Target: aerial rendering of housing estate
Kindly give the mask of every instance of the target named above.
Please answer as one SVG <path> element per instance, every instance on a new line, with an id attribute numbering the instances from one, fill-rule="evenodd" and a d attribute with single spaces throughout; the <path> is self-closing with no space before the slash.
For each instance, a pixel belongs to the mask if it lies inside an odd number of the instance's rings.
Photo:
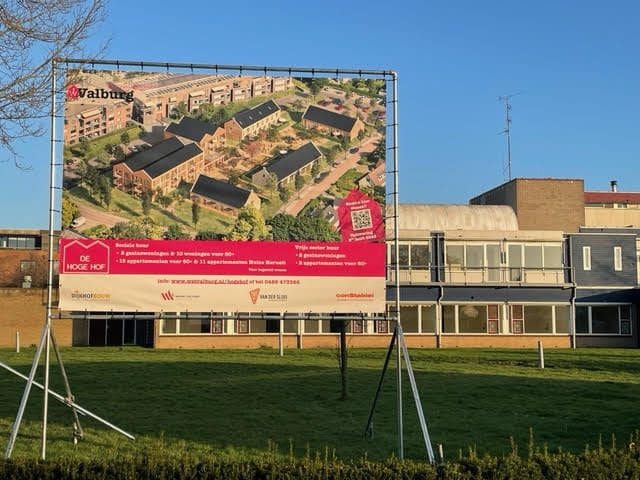
<path id="1" fill-rule="evenodd" d="M 337 208 L 352 188 L 358 188 L 384 204 L 385 188 L 385 96 L 383 80 L 358 80 L 298 79 L 287 77 L 123 72 L 78 72 L 69 76 L 64 125 L 65 155 L 64 181 L 65 195 L 63 228 L 92 237 L 135 237 L 136 230 L 149 238 L 257 238 L 258 233 L 239 232 L 238 221 L 241 213 L 252 222 L 276 221 L 284 215 L 304 218 L 313 223 L 319 240 L 336 238 Z"/>

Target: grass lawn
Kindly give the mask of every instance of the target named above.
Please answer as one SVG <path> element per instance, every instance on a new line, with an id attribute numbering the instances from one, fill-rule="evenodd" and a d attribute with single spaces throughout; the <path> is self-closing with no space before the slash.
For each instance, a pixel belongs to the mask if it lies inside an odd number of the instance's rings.
<path id="1" fill-rule="evenodd" d="M 176 201 L 172 204 L 173 212 L 164 209 L 156 203 L 152 204 L 149 216 L 155 224 L 167 227 L 173 224 L 178 224 L 185 229 L 189 229 L 225 233 L 232 227 L 233 219 L 216 213 L 206 208 L 201 208 L 197 228 L 194 228 L 192 221 L 192 202 L 185 200 L 181 202 Z M 85 203 L 93 208 L 133 220 L 143 218 L 141 201 L 115 188 L 112 189 L 112 199 L 109 211 L 102 205 L 96 202 L 83 187 L 73 187 L 69 192 L 73 200 L 79 203 Z"/>
<path id="2" fill-rule="evenodd" d="M 77 403 L 139 437 L 134 443 L 81 416 L 88 437 L 75 448 L 71 442 L 71 413 L 55 400 L 50 401 L 48 457 L 73 455 L 79 457 L 119 454 L 142 455 L 146 450 L 167 447 L 202 455 L 212 454 L 251 455 L 278 446 L 279 453 L 334 452 L 341 459 L 365 455 L 378 459 L 390 456 L 396 448 L 395 368 L 388 371 L 374 421 L 374 439 L 363 439 L 363 432 L 384 357 L 385 350 L 350 350 L 350 400 L 339 401 L 340 385 L 336 350 L 287 350 L 282 358 L 272 349 L 244 350 L 171 351 L 134 348 L 63 348 L 63 355 Z M 474 446 L 480 454 L 511 452 L 510 437 L 514 438 L 521 451 L 526 451 L 530 429 L 538 446 L 546 445 L 552 450 L 581 451 L 586 445 L 609 444 L 613 433 L 621 446 L 639 426 L 636 410 L 640 396 L 640 350 L 587 349 L 546 351 L 546 370 L 538 370 L 535 350 L 426 350 L 410 350 L 433 444 L 443 443 L 446 457 L 458 457 L 458 452 Z M 24 386 L 23 380 L 0 368 L 0 436 L 4 447 Z M 38 456 L 42 392 L 33 389 L 14 455 Z M 404 377 L 405 446 L 407 458 L 425 459 L 408 380 Z M 34 349 L 26 349 L 20 354 L 0 349 L 0 360 L 27 374 Z M 52 356 L 52 389 L 63 393 L 60 376 Z"/>

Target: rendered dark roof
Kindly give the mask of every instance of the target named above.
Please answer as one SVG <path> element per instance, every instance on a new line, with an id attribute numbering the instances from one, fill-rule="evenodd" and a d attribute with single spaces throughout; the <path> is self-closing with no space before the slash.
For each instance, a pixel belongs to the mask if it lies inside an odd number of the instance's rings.
<path id="1" fill-rule="evenodd" d="M 350 132 L 356 122 L 356 118 L 351 117 L 318 107 L 314 105 L 310 105 L 304 113 L 303 118 L 310 121 L 328 126 L 341 131 Z"/>
<path id="2" fill-rule="evenodd" d="M 147 166 L 144 170 L 151 178 L 155 178 L 169 171 L 197 155 L 202 153 L 202 150 L 194 143 L 188 144 L 153 163 Z"/>
<path id="3" fill-rule="evenodd" d="M 296 172 L 308 164 L 317 159 L 322 155 L 321 153 L 311 141 L 298 149 L 287 154 L 277 160 L 266 168 L 268 172 L 276 175 L 279 181 Z"/>
<path id="4" fill-rule="evenodd" d="M 233 117 L 242 128 L 246 128 L 264 118 L 280 110 L 280 107 L 272 100 L 270 100 L 251 109 L 246 109 L 236 113 Z"/>
<path id="5" fill-rule="evenodd" d="M 240 208 L 244 206 L 251 192 L 233 185 L 201 174 L 192 187 L 191 192 L 221 203 L 237 208 Z"/>
<path id="6" fill-rule="evenodd" d="M 134 172 L 144 169 L 153 163 L 170 154 L 178 150 L 185 145 L 174 136 L 155 145 L 148 149 L 130 156 L 124 163 Z"/>
<path id="7" fill-rule="evenodd" d="M 189 117 L 184 116 L 178 123 L 171 123 L 166 129 L 167 132 L 198 142 L 201 141 L 205 134 L 213 135 L 215 131 L 216 127 L 212 124 Z"/>

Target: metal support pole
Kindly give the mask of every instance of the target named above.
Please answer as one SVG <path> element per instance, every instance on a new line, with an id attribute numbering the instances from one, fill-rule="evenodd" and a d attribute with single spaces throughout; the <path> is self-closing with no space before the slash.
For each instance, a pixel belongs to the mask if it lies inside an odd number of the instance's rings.
<path id="1" fill-rule="evenodd" d="M 397 337 L 397 328 L 395 328 L 388 348 L 383 367 L 374 398 L 370 411 L 368 418 L 367 423 L 364 434 L 366 436 L 373 437 L 373 418 L 378 399 L 381 391 L 386 371 L 387 371 L 388 367 Z"/>
<path id="2" fill-rule="evenodd" d="M 51 331 L 50 330 L 51 326 L 49 321 L 47 327 L 47 333 L 45 339 L 45 350 L 44 373 L 44 386 L 43 388 L 45 392 L 49 391 L 50 356 Z M 43 423 L 42 428 L 41 451 L 41 459 L 46 460 L 46 445 L 47 433 L 48 411 L 48 395 L 44 395 L 43 402 Z"/>
<path id="3" fill-rule="evenodd" d="M 23 416 L 31 389 L 35 376 L 45 342 L 45 338 L 48 337 L 48 333 L 49 325 L 45 323 L 39 343 L 34 356 L 31 369 L 27 381 L 14 423 L 12 427 L 5 451 L 5 458 L 9 459 L 12 453 Z"/>
<path id="4" fill-rule="evenodd" d="M 74 401 L 74 397 L 72 393 L 69 381 L 55 336 L 53 328 L 51 327 L 50 332 L 51 341 L 53 346 L 57 361 L 61 371 L 64 383 L 65 391 L 69 404 Z M 74 443 L 79 439 L 83 438 L 84 434 L 80 422 L 77 411 L 75 407 L 71 407 L 74 419 Z"/>
<path id="5" fill-rule="evenodd" d="M 538 341 L 538 349 L 539 363 L 539 367 L 542 369 L 546 368 L 545 367 L 544 354 L 544 349 L 542 341 Z"/>
<path id="6" fill-rule="evenodd" d="M 71 408 L 76 409 L 81 414 L 94 419 L 130 439 L 135 440 L 134 436 L 114 425 L 83 407 L 63 396 L 52 390 L 47 391 L 55 399 Z M 0 363 L 0 367 L 1 367 L 28 381 L 29 378 L 16 370 L 1 362 Z M 44 391 L 43 385 L 35 381 L 31 381 L 32 385 L 33 385 Z"/>
<path id="7" fill-rule="evenodd" d="M 19 330 L 16 330 L 16 353 L 20 353 L 20 334 Z"/>
<path id="8" fill-rule="evenodd" d="M 399 187 L 398 164 L 398 110 L 397 106 L 398 96 L 397 86 L 398 80 L 397 73 L 393 72 L 392 82 L 393 84 L 393 96 L 392 100 L 393 116 L 393 154 L 394 190 L 393 195 L 394 215 L 395 279 L 395 310 L 397 326 L 400 327 L 401 323 L 400 312 L 400 283 L 399 252 Z M 402 385 L 402 355 L 398 347 L 396 359 L 397 379 L 397 417 L 398 439 L 398 455 L 399 459 L 404 459 L 403 422 Z"/>
<path id="9" fill-rule="evenodd" d="M 402 350 L 412 391 L 417 412 L 425 446 L 427 451 L 427 455 L 428 459 L 431 464 L 435 464 L 435 457 L 422 406 L 410 359 L 401 327 L 398 327 L 398 350 Z"/>
<path id="10" fill-rule="evenodd" d="M 50 357 L 51 322 L 52 310 L 53 286 L 54 238 L 54 217 L 55 207 L 56 177 L 55 173 L 56 167 L 55 157 L 56 157 L 56 127 L 55 122 L 57 110 L 56 95 L 56 78 L 57 74 L 56 63 L 56 59 L 52 59 L 51 64 L 51 106 L 50 127 L 51 131 L 50 138 L 50 163 L 49 228 L 48 269 L 47 294 L 46 314 L 47 332 L 45 340 L 46 347 L 45 356 L 45 382 L 44 380 L 45 391 L 48 391 L 49 381 Z M 46 459 L 46 449 L 48 406 L 48 396 L 44 395 L 41 459 Z"/>
<path id="11" fill-rule="evenodd" d="M 284 322 L 282 315 L 280 315 L 279 322 L 279 354 L 281 357 L 284 356 L 284 343 L 283 334 L 284 326 L 283 322 Z"/>

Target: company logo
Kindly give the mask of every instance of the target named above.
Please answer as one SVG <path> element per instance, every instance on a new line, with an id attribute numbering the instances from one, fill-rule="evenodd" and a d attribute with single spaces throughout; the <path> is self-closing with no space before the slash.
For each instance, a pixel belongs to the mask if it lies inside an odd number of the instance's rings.
<path id="1" fill-rule="evenodd" d="M 370 292 L 347 292 L 345 293 L 336 293 L 336 299 L 341 300 L 374 300 L 374 293 Z"/>
<path id="2" fill-rule="evenodd" d="M 260 288 L 255 288 L 257 289 L 250 290 L 249 293 L 252 303 L 253 304 L 255 305 L 256 304 L 259 297 L 260 292 Z"/>
<path id="3" fill-rule="evenodd" d="M 75 300 L 99 301 L 104 300 L 110 300 L 112 295 L 108 293 L 94 292 L 82 292 L 77 290 L 71 291 L 71 298 Z"/>
<path id="4" fill-rule="evenodd" d="M 72 84 L 66 89 L 66 96 L 68 100 L 78 100 L 79 98 L 98 99 L 104 99 L 123 100 L 130 103 L 134 101 L 133 90 L 127 92 L 115 90 L 107 90 L 103 88 L 93 88 L 95 89 L 82 88 Z"/>
<path id="5" fill-rule="evenodd" d="M 165 292 L 161 292 L 161 297 L 164 299 L 162 300 L 170 301 L 174 300 L 174 295 L 172 291 L 169 290 Z"/>

